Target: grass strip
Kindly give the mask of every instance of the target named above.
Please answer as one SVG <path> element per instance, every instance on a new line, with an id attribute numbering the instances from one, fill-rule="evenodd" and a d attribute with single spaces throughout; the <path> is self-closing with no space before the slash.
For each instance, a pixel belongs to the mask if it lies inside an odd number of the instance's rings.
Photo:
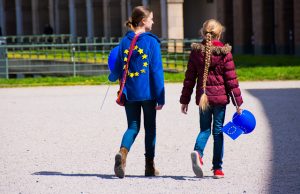
<path id="1" fill-rule="evenodd" d="M 60 86 L 83 85 L 95 85 L 108 84 L 109 82 L 106 75 L 100 75 L 102 76 L 88 77 L 39 77 L 35 78 L 13 79 L 0 79 L 0 87 L 22 87 L 45 86 Z M 288 66 L 284 67 L 280 66 L 276 67 L 243 67 L 237 68 L 237 73 L 239 81 L 245 81 L 280 80 L 300 80 L 300 66 Z M 182 82 L 184 78 L 184 72 L 176 73 L 167 73 L 167 71 L 164 75 L 166 83 L 178 83 Z M 111 84 L 118 84 L 115 82 Z"/>

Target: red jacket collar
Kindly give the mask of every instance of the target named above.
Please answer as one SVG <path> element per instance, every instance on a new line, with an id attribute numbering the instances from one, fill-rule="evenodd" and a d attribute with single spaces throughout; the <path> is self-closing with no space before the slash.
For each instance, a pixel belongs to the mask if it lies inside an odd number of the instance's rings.
<path id="1" fill-rule="evenodd" d="M 212 45 L 217 46 L 224 46 L 224 45 L 221 41 L 217 40 L 213 40 L 212 43 Z"/>
<path id="2" fill-rule="evenodd" d="M 224 44 L 220 41 L 215 39 L 213 40 L 212 41 L 212 45 L 215 46 L 224 46 Z M 204 39 L 202 43 L 205 44 L 205 40 Z"/>

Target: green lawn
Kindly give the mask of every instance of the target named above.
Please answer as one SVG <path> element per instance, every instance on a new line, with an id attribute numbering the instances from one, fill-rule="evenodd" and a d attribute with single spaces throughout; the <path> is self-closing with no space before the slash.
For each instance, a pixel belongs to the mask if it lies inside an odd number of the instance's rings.
<path id="1" fill-rule="evenodd" d="M 248 81 L 271 80 L 300 80 L 300 57 L 290 56 L 264 56 L 242 55 L 235 55 L 234 60 L 236 65 L 236 69 L 239 81 Z M 101 75 L 103 76 L 91 77 L 47 77 L 35 78 L 13 79 L 0 79 L 0 87 L 20 87 L 43 86 L 51 86 L 74 85 L 93 85 L 108 84 L 107 75 Z M 176 73 L 169 73 L 165 72 L 165 83 L 176 82 L 182 82 L 184 78 L 184 72 Z M 180 70 L 182 70 L 184 65 L 182 62 L 176 66 Z"/>
<path id="2" fill-rule="evenodd" d="M 300 66 L 300 57 L 298 56 L 278 55 L 234 55 L 234 60 L 237 67 L 237 68 L 242 67 L 276 67 L 283 66 L 281 67 L 292 66 Z"/>

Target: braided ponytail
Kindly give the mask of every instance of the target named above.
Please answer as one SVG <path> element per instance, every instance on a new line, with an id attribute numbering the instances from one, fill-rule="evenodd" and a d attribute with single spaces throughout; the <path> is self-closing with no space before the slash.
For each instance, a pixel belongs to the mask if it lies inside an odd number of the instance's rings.
<path id="1" fill-rule="evenodd" d="M 206 84 L 208 76 L 208 72 L 211 61 L 211 47 L 212 43 L 211 40 L 212 36 L 211 32 L 207 32 L 205 35 L 206 40 L 205 51 L 205 65 L 203 77 L 203 94 L 202 94 L 200 99 L 199 106 L 200 106 L 202 111 L 204 111 L 209 107 L 208 98 L 206 92 Z"/>

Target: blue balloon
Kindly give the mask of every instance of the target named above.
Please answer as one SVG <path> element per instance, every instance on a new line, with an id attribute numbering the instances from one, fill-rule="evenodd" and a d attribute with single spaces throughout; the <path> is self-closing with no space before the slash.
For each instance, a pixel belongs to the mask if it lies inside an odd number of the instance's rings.
<path id="1" fill-rule="evenodd" d="M 114 69 L 116 61 L 117 61 L 119 49 L 119 46 L 117 46 L 113 48 L 110 52 L 108 59 L 108 66 L 110 71 L 112 71 Z"/>
<path id="2" fill-rule="evenodd" d="M 222 131 L 228 135 L 228 136 L 234 140 L 238 138 L 241 134 L 246 134 L 251 133 L 254 129 L 256 125 L 256 120 L 254 116 L 251 112 L 247 110 L 243 110 L 241 114 L 235 113 L 233 116 L 232 121 L 228 122 L 222 129 Z"/>
<path id="3" fill-rule="evenodd" d="M 243 110 L 241 114 L 235 113 L 233 116 L 232 122 L 236 125 L 245 132 L 243 133 L 246 134 L 251 133 L 254 129 L 256 125 L 256 120 L 254 116 L 251 112 L 247 110 Z"/>

